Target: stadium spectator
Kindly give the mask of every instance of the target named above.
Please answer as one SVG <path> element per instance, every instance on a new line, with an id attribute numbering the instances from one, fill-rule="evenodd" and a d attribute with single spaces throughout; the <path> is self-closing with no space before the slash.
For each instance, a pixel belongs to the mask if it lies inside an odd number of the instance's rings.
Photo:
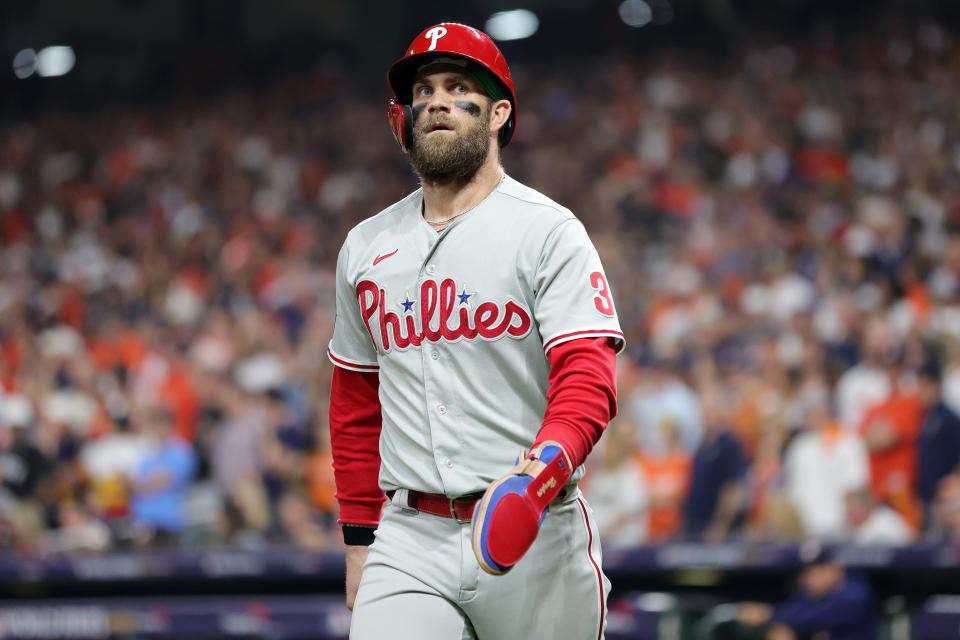
<path id="1" fill-rule="evenodd" d="M 80 451 L 80 462 L 90 483 L 90 502 L 99 516 L 108 520 L 124 519 L 129 515 L 130 487 L 141 461 L 147 453 L 150 442 L 142 435 L 134 432 L 128 415 L 116 421 L 112 431 L 100 438 L 89 441 Z"/>
<path id="2" fill-rule="evenodd" d="M 750 507 L 747 519 L 749 527 L 748 534 L 752 540 L 770 540 L 786 542 L 794 542 L 805 538 L 804 527 L 793 501 L 787 492 L 782 453 L 787 435 L 786 428 L 780 425 L 768 426 L 762 432 L 755 460 L 750 467 L 748 479 L 749 502 Z"/>
<path id="3" fill-rule="evenodd" d="M 720 542 L 726 540 L 742 514 L 744 507 L 744 482 L 745 464 L 742 447 L 729 427 L 729 406 L 725 403 L 722 389 L 715 384 L 701 391 L 700 400 L 704 422 L 704 435 L 693 458 L 690 485 L 685 504 L 683 530 L 687 538 L 712 542 Z"/>
<path id="4" fill-rule="evenodd" d="M 937 540 L 955 543 L 960 542 L 960 474 L 955 473 L 942 479 L 938 486 L 937 493 L 932 509 L 932 521 L 929 530 L 930 537 Z"/>
<path id="5" fill-rule="evenodd" d="M 36 421 L 32 403 L 23 394 L 13 394 L 0 395 L 0 546 L 26 551 L 34 550 L 45 529 L 45 512 L 51 492 L 50 484 L 53 468 L 50 459 L 31 443 L 30 433 L 36 429 Z"/>
<path id="6" fill-rule="evenodd" d="M 602 445 L 597 453 L 598 463 L 593 466 L 585 480 L 601 539 L 605 545 L 621 548 L 640 545 L 647 541 L 649 528 L 650 491 L 638 462 L 635 443 L 636 427 L 628 417 L 619 416 L 607 427 Z"/>
<path id="7" fill-rule="evenodd" d="M 652 542 L 665 542 L 680 532 L 683 521 L 683 507 L 690 480 L 692 457 L 680 444 L 678 430 L 670 419 L 664 419 L 660 424 L 664 448 L 662 452 L 649 452 L 641 450 L 637 454 L 637 458 L 649 496 L 648 525 L 648 539 Z"/>
<path id="8" fill-rule="evenodd" d="M 844 498 L 845 516 L 845 526 L 844 539 L 856 544 L 871 545 L 907 545 L 916 538 L 915 532 L 901 515 L 887 505 L 878 503 L 870 490 L 864 487 L 848 492 Z"/>
<path id="9" fill-rule="evenodd" d="M 877 637 L 877 613 L 874 609 L 874 598 L 868 582 L 862 578 L 846 571 L 843 566 L 834 560 L 829 550 L 821 548 L 812 551 L 810 556 L 803 559 L 805 564 L 798 578 L 800 593 L 789 600 L 775 607 L 758 603 L 744 603 L 739 607 L 738 618 L 742 624 L 752 627 L 765 627 L 767 640 L 794 640 L 798 638 L 817 637 L 819 633 L 834 640 L 872 640 Z"/>
<path id="10" fill-rule="evenodd" d="M 108 526 L 88 512 L 80 505 L 70 500 L 59 503 L 56 514 L 57 527 L 46 535 L 41 548 L 48 553 L 100 552 L 108 550 L 112 541 Z"/>
<path id="11" fill-rule="evenodd" d="M 142 530 L 138 533 L 139 543 L 169 544 L 177 542 L 176 535 L 183 531 L 186 523 L 184 517 L 185 499 L 195 472 L 196 461 L 194 452 L 190 444 L 174 432 L 174 418 L 170 411 L 162 406 L 145 411 L 143 416 L 135 416 L 138 426 L 149 442 L 147 450 L 140 461 L 132 481 L 131 513 L 135 525 Z"/>
<path id="12" fill-rule="evenodd" d="M 778 428 L 783 420 L 786 409 L 787 396 L 789 388 L 785 379 L 785 371 L 772 352 L 776 350 L 776 342 L 768 339 L 756 348 L 759 366 L 749 367 L 736 367 L 726 378 L 731 387 L 732 395 L 730 402 L 733 407 L 731 415 L 731 425 L 744 447 L 745 458 L 752 464 L 755 460 L 762 440 L 767 430 Z"/>
<path id="13" fill-rule="evenodd" d="M 841 423 L 849 429 L 855 430 L 860 427 L 867 410 L 885 401 L 892 391 L 889 377 L 881 365 L 884 355 L 890 351 L 893 339 L 885 319 L 879 316 L 872 316 L 864 329 L 860 347 L 861 354 L 858 362 L 844 372 L 837 382 L 836 389 L 837 412 Z"/>
<path id="14" fill-rule="evenodd" d="M 308 457 L 305 470 L 307 490 L 310 502 L 322 515 L 327 526 L 332 526 L 338 518 L 339 508 L 335 498 L 335 484 L 333 470 L 332 452 L 330 448 L 329 433 L 326 429 L 319 428 L 315 429 L 315 447 Z"/>
<path id="15" fill-rule="evenodd" d="M 783 469 L 785 490 L 797 511 L 807 536 L 822 539 L 836 539 L 844 532 L 844 497 L 848 492 L 866 485 L 869 480 L 869 469 L 867 452 L 863 442 L 857 434 L 846 429 L 829 412 L 827 397 L 809 397 L 805 417 L 805 428 L 789 445 L 785 454 Z"/>
<path id="16" fill-rule="evenodd" d="M 30 441 L 28 433 L 34 426 L 34 415 L 32 405 L 25 396 L 18 394 L 0 395 L 0 479 L 3 489 L 11 494 L 16 499 L 21 501 L 34 499 L 40 481 L 50 472 L 50 462 Z"/>
<path id="17" fill-rule="evenodd" d="M 212 479 L 222 494 L 231 497 L 240 505 L 250 505 L 251 501 L 267 500 L 261 477 L 265 466 L 263 444 L 270 434 L 269 416 L 265 397 L 246 392 L 231 381 L 224 380 L 216 391 L 218 405 L 221 411 L 222 418 L 216 426 L 210 441 Z M 248 511 L 247 507 L 241 506 L 241 510 Z M 261 526 L 266 526 L 268 522 L 261 522 Z M 253 518 L 259 522 L 261 518 Z"/>
<path id="18" fill-rule="evenodd" d="M 919 373 L 918 382 L 918 393 L 924 408 L 923 422 L 918 445 L 918 494 L 924 505 L 924 523 L 930 525 L 930 508 L 935 498 L 938 486 L 942 479 L 957 470 L 960 460 L 960 417 L 944 403 L 941 397 L 940 378 L 940 369 L 936 362 L 929 360 Z"/>
<path id="19" fill-rule="evenodd" d="M 701 411 L 696 395 L 679 375 L 680 363 L 661 358 L 642 371 L 642 387 L 629 406 L 639 426 L 639 443 L 642 451 L 662 454 L 665 450 L 661 425 L 665 421 L 669 421 L 675 426 L 681 446 L 689 453 L 696 451 L 702 436 L 703 429 Z"/>
<path id="20" fill-rule="evenodd" d="M 900 350 L 892 350 L 884 354 L 884 368 L 890 384 L 891 393 L 886 400 L 868 409 L 864 415 L 860 431 L 869 453 L 870 471 L 870 487 L 877 499 L 888 503 L 895 509 L 915 528 L 922 526 L 922 511 L 915 494 L 917 471 L 918 442 L 923 416 L 923 408 L 916 393 L 905 386 L 901 366 L 903 354 Z"/>

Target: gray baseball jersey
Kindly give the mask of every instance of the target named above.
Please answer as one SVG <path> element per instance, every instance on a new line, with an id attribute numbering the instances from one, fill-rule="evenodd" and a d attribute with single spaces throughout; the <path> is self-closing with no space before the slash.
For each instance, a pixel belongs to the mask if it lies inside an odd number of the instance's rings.
<path id="1" fill-rule="evenodd" d="M 546 354 L 553 346 L 579 337 L 613 337 L 621 350 L 624 343 L 602 264 L 583 226 L 569 210 L 505 175 L 488 197 L 438 235 L 422 218 L 421 189 L 351 230 L 338 257 L 335 330 L 327 353 L 335 365 L 357 371 L 379 371 L 382 412 L 380 487 L 386 491 L 401 488 L 457 496 L 481 491 L 511 468 L 519 451 L 533 442 L 545 413 L 549 368 Z"/>

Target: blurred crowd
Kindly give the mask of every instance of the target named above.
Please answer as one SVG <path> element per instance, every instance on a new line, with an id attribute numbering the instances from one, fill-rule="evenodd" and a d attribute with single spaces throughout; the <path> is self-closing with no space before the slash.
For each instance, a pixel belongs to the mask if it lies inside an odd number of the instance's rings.
<path id="1" fill-rule="evenodd" d="M 517 136 L 503 156 L 508 173 L 569 207 L 584 221 L 603 258 L 629 346 L 619 362 L 620 413 L 588 462 L 584 486 L 608 544 L 625 546 L 670 540 L 829 540 L 900 544 L 922 539 L 960 540 L 960 49 L 954 34 L 932 22 L 914 30 L 765 40 L 722 60 L 671 50 L 649 59 L 615 54 L 544 67 L 514 62 L 520 105 Z M 416 179 L 392 139 L 380 97 L 363 96 L 352 73 L 332 61 L 311 76 L 179 108 L 113 110 L 83 117 L 52 112 L 0 129 L 0 546 L 33 553 L 180 545 L 337 547 L 339 540 L 326 415 L 336 253 L 348 229 L 416 188 Z"/>

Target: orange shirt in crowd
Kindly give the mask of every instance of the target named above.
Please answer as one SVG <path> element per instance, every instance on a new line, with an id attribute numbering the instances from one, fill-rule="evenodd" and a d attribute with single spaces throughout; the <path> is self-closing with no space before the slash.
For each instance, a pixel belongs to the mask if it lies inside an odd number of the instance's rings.
<path id="1" fill-rule="evenodd" d="M 16 389 L 16 378 L 22 359 L 23 351 L 18 341 L 13 336 L 8 336 L 4 338 L 0 338 L 0 393 L 5 392 L 10 392 Z"/>
<path id="2" fill-rule="evenodd" d="M 332 452 L 328 449 L 322 449 L 309 456 L 306 467 L 306 476 L 310 501 L 314 507 L 325 513 L 336 514 L 338 507 L 335 496 L 336 489 L 335 485 Z"/>
<path id="3" fill-rule="evenodd" d="M 738 437 L 743 447 L 745 457 L 750 461 L 755 460 L 764 423 L 764 419 L 760 405 L 765 398 L 757 396 L 752 396 L 742 401 L 736 406 L 730 419 L 732 428 Z"/>
<path id="4" fill-rule="evenodd" d="M 868 409 L 860 426 L 860 432 L 868 442 L 870 429 L 886 423 L 892 428 L 896 436 L 896 442 L 884 451 L 869 451 L 869 459 L 871 478 L 871 490 L 878 499 L 886 501 L 915 527 L 920 525 L 921 517 L 920 507 L 915 496 L 917 451 L 917 440 L 922 426 L 923 408 L 917 396 L 909 393 L 897 392 L 883 402 Z"/>
<path id="5" fill-rule="evenodd" d="M 173 364 L 159 389 L 159 401 L 170 410 L 173 416 L 175 433 L 189 442 L 194 441 L 196 424 L 200 413 L 200 408 L 190 371 L 185 365 Z M 89 356 L 96 366 L 104 370 L 121 365 L 132 371 L 137 371 L 150 350 L 141 337 L 133 331 L 128 331 L 116 337 L 87 336 L 86 344 Z"/>
<path id="6" fill-rule="evenodd" d="M 116 340 L 114 345 L 119 362 L 129 370 L 136 370 L 145 359 L 149 350 L 143 339 L 135 331 L 127 331 L 120 335 Z"/>
<path id="7" fill-rule="evenodd" d="M 668 539 L 679 530 L 682 524 L 682 512 L 683 504 L 689 484 L 692 461 L 690 455 L 678 449 L 664 456 L 654 456 L 640 453 L 638 460 L 646 482 L 650 498 L 648 537 L 651 542 L 660 542 Z"/>
<path id="8" fill-rule="evenodd" d="M 134 372 L 144 360 L 149 350 L 141 337 L 133 331 L 127 331 L 118 336 L 90 335 L 86 337 L 86 345 L 88 354 L 95 365 L 102 370 L 111 369 L 119 364 Z"/>
<path id="9" fill-rule="evenodd" d="M 185 366 L 173 365 L 170 370 L 159 391 L 162 401 L 171 411 L 173 415 L 175 433 L 188 442 L 194 442 L 196 423 L 199 417 L 200 409 L 189 370 Z"/>

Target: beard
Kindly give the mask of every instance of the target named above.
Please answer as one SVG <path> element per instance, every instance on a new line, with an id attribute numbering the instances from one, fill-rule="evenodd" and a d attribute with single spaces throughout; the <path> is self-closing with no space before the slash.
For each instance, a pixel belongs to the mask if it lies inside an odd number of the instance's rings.
<path id="1" fill-rule="evenodd" d="M 455 136 L 440 135 L 428 136 L 427 130 L 438 122 L 445 122 L 444 118 L 425 117 L 414 126 L 413 141 L 409 154 L 409 159 L 414 170 L 425 183 L 436 185 L 464 184 L 470 181 L 485 161 L 489 151 L 489 140 L 488 125 L 492 106 L 488 104 L 479 118 L 471 118 L 471 123 Z"/>

